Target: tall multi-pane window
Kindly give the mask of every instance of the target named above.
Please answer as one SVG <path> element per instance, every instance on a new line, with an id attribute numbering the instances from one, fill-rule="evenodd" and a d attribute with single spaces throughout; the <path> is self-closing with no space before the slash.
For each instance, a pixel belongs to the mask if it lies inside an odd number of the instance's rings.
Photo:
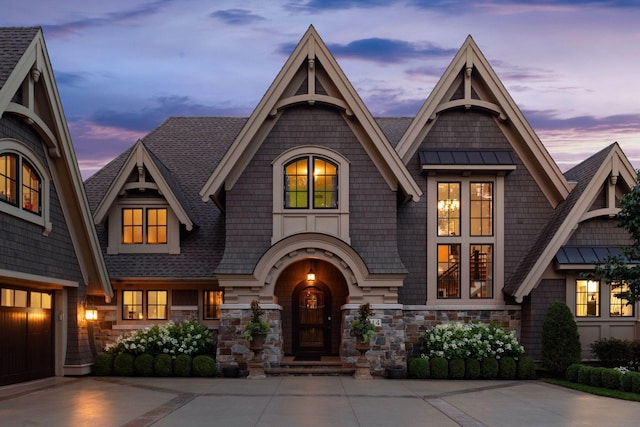
<path id="1" fill-rule="evenodd" d="M 139 244 L 143 243 L 143 209 L 139 208 L 132 209 L 130 208 L 122 209 L 122 242 L 126 244 Z"/>
<path id="2" fill-rule="evenodd" d="M 596 317 L 600 316 L 600 301 L 599 297 L 600 293 L 600 282 L 592 280 L 576 280 L 576 317 Z"/>
<path id="3" fill-rule="evenodd" d="M 487 244 L 485 245 L 470 245 L 470 252 L 469 275 L 470 279 L 470 298 L 493 298 L 493 245 Z"/>
<path id="4" fill-rule="evenodd" d="M 438 264 L 437 263 L 438 272 L 438 279 L 437 284 L 438 298 L 461 298 L 461 293 L 460 254 L 460 244 L 437 244 Z"/>
<path id="5" fill-rule="evenodd" d="M 167 299 L 168 293 L 167 291 L 147 291 L 147 318 L 153 320 L 163 320 L 167 319 L 167 307 L 168 303 Z"/>
<path id="6" fill-rule="evenodd" d="M 470 185 L 470 236 L 489 236 L 493 235 L 493 184 L 489 182 L 479 183 L 473 181 Z"/>
<path id="7" fill-rule="evenodd" d="M 148 244 L 167 244 L 167 209 L 158 209 L 154 208 L 152 209 L 147 209 L 147 238 L 146 240 Z"/>
<path id="8" fill-rule="evenodd" d="M 27 160 L 17 155 L 6 153 L 0 156 L 0 200 L 22 208 L 22 209 L 36 214 L 41 215 L 42 206 L 41 197 L 41 189 L 42 181 L 40 176 Z"/>
<path id="9" fill-rule="evenodd" d="M 123 319 L 139 320 L 144 319 L 143 308 L 143 291 L 135 290 L 137 291 L 122 291 L 122 309 Z"/>
<path id="10" fill-rule="evenodd" d="M 629 286 L 627 283 L 613 282 L 610 287 L 610 317 L 634 317 L 634 304 L 627 304 L 627 300 L 625 300 L 615 295 L 625 292 L 629 292 Z"/>
<path id="11" fill-rule="evenodd" d="M 437 198 L 438 220 L 438 236 L 459 236 L 461 233 L 461 225 L 460 183 L 442 182 L 438 184 Z"/>
<path id="12" fill-rule="evenodd" d="M 284 208 L 290 208 L 307 209 L 311 206 L 315 209 L 334 209 L 338 207 L 338 168 L 336 164 L 323 158 L 305 156 L 294 160 L 284 165 Z M 311 194 L 314 201 L 311 204 L 309 200 Z M 313 165 L 312 169 L 308 166 L 312 163 Z"/>
<path id="13" fill-rule="evenodd" d="M 205 320 L 220 319 L 220 307 L 223 302 L 223 291 L 214 291 L 204 290 L 203 319 Z"/>

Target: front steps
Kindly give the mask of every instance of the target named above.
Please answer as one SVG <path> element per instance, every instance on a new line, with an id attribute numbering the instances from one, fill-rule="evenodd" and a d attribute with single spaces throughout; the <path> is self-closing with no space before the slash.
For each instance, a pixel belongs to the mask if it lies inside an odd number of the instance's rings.
<path id="1" fill-rule="evenodd" d="M 294 361 L 292 357 L 285 357 L 282 359 L 279 367 L 265 368 L 264 371 L 267 376 L 332 376 L 353 375 L 356 369 L 355 367 L 343 362 L 339 357 L 331 356 L 323 356 L 320 361 Z"/>

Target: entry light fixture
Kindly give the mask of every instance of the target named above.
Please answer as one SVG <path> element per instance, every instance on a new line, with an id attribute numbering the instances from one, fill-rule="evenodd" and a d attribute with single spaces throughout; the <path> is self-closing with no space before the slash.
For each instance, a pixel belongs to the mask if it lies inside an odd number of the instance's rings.
<path id="1" fill-rule="evenodd" d="M 84 320 L 89 321 L 94 321 L 98 319 L 98 312 L 94 305 L 89 303 L 86 296 L 85 297 L 83 301 L 84 311 Z"/>
<path id="2" fill-rule="evenodd" d="M 307 281 L 310 282 L 314 282 L 316 278 L 315 272 L 313 270 L 312 265 L 310 265 L 310 268 L 307 274 Z"/>

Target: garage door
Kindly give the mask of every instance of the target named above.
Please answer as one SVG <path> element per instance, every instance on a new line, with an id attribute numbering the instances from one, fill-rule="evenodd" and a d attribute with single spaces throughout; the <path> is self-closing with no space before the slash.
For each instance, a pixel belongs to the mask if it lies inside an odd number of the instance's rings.
<path id="1" fill-rule="evenodd" d="M 52 293 L 44 291 L 37 291 L 1 286 L 0 291 L 0 385 L 5 385 L 42 378 L 54 375 L 53 328 L 52 316 L 53 308 L 53 302 Z"/>

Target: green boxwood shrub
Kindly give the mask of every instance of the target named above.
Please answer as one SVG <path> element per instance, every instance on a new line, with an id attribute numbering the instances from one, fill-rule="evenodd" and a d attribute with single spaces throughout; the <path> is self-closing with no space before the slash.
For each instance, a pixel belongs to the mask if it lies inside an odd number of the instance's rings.
<path id="1" fill-rule="evenodd" d="M 628 366 L 631 359 L 631 342 L 629 341 L 615 338 L 601 338 L 590 344 L 590 348 L 593 354 L 599 359 L 601 364 L 606 367 L 612 368 L 624 366 Z"/>
<path id="2" fill-rule="evenodd" d="M 536 368 L 534 360 L 530 357 L 526 356 L 523 356 L 518 359 L 517 364 L 517 371 L 516 378 L 523 380 L 531 380 L 536 379 Z"/>
<path id="3" fill-rule="evenodd" d="M 633 372 L 629 371 L 631 372 L 627 372 L 621 376 L 620 380 L 620 384 L 622 391 L 629 392 L 631 392 L 632 388 L 632 380 L 635 375 L 640 375 L 639 373 Z"/>
<path id="4" fill-rule="evenodd" d="M 565 372 L 565 376 L 568 381 L 574 382 L 578 382 L 578 373 L 581 367 L 581 365 L 576 363 L 575 364 L 571 364 L 566 370 Z"/>
<path id="5" fill-rule="evenodd" d="M 465 359 L 465 378 L 468 379 L 474 380 L 479 378 L 481 373 L 480 364 L 478 360 L 473 358 Z"/>
<path id="6" fill-rule="evenodd" d="M 498 377 L 499 371 L 499 363 L 497 359 L 493 358 L 484 358 L 481 362 L 481 378 L 486 379 L 493 379 Z"/>
<path id="7" fill-rule="evenodd" d="M 546 312 L 542 327 L 542 344 L 541 361 L 544 368 L 548 370 L 551 375 L 563 375 L 569 365 L 580 362 L 581 356 L 581 348 L 577 326 L 569 307 L 564 302 L 556 301 L 549 306 Z"/>
<path id="8" fill-rule="evenodd" d="M 632 376 L 631 385 L 631 391 L 634 393 L 640 394 L 640 373 L 634 372 Z"/>
<path id="9" fill-rule="evenodd" d="M 448 361 L 449 378 L 454 379 L 465 379 L 465 363 L 464 359 L 458 358 L 454 358 Z"/>
<path id="10" fill-rule="evenodd" d="M 187 377 L 191 375 L 192 360 L 191 356 L 185 354 L 181 354 L 176 357 L 174 364 L 174 375 L 181 377 Z"/>
<path id="11" fill-rule="evenodd" d="M 503 379 L 512 380 L 516 378 L 516 373 L 517 367 L 515 359 L 511 357 L 504 357 L 499 360 L 499 371 L 498 378 Z"/>
<path id="12" fill-rule="evenodd" d="M 607 369 L 607 368 L 598 367 L 594 367 L 591 372 L 590 375 L 591 375 L 590 382 L 592 386 L 597 387 L 603 387 L 602 378 L 603 371 Z"/>
<path id="13" fill-rule="evenodd" d="M 109 376 L 113 374 L 114 355 L 107 353 L 97 355 L 92 368 L 93 374 L 99 376 Z"/>
<path id="14" fill-rule="evenodd" d="M 586 366 L 582 365 L 579 370 L 578 373 L 578 382 L 585 385 L 591 385 L 591 373 L 595 368 L 588 366 Z"/>
<path id="15" fill-rule="evenodd" d="M 205 377 L 210 377 L 214 376 L 216 371 L 215 360 L 213 357 L 205 355 L 199 355 L 194 358 L 192 362 L 192 371 L 194 376 Z"/>
<path id="16" fill-rule="evenodd" d="M 430 363 L 429 359 L 423 358 L 410 358 L 408 366 L 408 374 L 409 378 L 421 379 L 425 379 L 430 377 Z"/>
<path id="17" fill-rule="evenodd" d="M 444 379 L 448 378 L 448 362 L 446 358 L 440 357 L 437 357 L 430 359 L 430 365 L 431 377 L 435 379 Z"/>
<path id="18" fill-rule="evenodd" d="M 152 376 L 154 372 L 153 367 L 154 369 L 154 357 L 148 353 L 144 353 L 139 355 L 135 358 L 134 365 L 135 374 L 139 376 Z"/>
<path id="19" fill-rule="evenodd" d="M 135 372 L 134 367 L 134 362 L 135 358 L 132 354 L 126 353 L 121 353 L 116 355 L 114 359 L 113 370 L 113 374 L 117 376 L 133 376 Z"/>
<path id="20" fill-rule="evenodd" d="M 157 376 L 166 377 L 173 375 L 173 366 L 172 368 L 173 361 L 171 357 L 167 354 L 160 354 L 155 357 L 154 364 L 154 371 Z"/>
<path id="21" fill-rule="evenodd" d="M 602 386 L 613 390 L 617 390 L 621 388 L 620 379 L 621 381 L 622 373 L 615 369 L 606 369 L 602 371 Z"/>

